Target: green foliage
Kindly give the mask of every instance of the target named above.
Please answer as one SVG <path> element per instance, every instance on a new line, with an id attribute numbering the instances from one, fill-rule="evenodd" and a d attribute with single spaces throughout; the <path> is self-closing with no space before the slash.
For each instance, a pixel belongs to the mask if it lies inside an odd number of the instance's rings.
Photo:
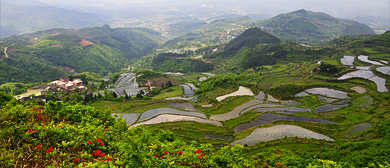
<path id="1" fill-rule="evenodd" d="M 241 76 L 234 74 L 229 74 L 225 75 L 217 76 L 209 78 L 201 83 L 201 87 L 194 93 L 198 94 L 209 91 L 213 90 L 215 87 L 220 86 L 226 86 L 235 85 L 236 80 L 241 79 Z"/>
<path id="2" fill-rule="evenodd" d="M 263 31 L 256 27 L 257 28 L 252 28 L 248 29 L 239 36 L 230 42 L 225 46 L 225 50 L 229 51 L 233 50 L 237 50 L 243 47 L 253 47 L 259 44 L 270 43 L 277 43 L 281 41 L 276 37 L 270 34 Z"/>
<path id="3" fill-rule="evenodd" d="M 164 54 L 160 54 L 155 57 L 152 61 L 152 63 L 151 63 L 155 70 L 166 72 L 184 72 L 182 73 L 191 72 L 205 72 L 213 70 L 213 65 L 200 60 L 182 58 L 178 58 L 184 56 L 180 54 L 172 54 L 166 53 Z"/>
<path id="4" fill-rule="evenodd" d="M 257 23 L 256 25 L 264 27 L 264 31 L 270 32 L 285 41 L 295 41 L 301 43 L 306 43 L 317 44 L 333 40 L 334 39 L 346 35 L 369 34 L 375 34 L 375 32 L 369 27 L 363 24 L 353 21 L 333 18 L 333 17 L 324 13 L 307 11 L 302 9 L 294 12 L 279 15 L 270 19 Z"/>
<path id="5" fill-rule="evenodd" d="M 275 86 L 268 89 L 268 92 L 274 96 L 275 96 L 281 99 L 287 99 L 292 98 L 296 95 L 295 94 L 302 92 L 303 90 L 304 92 L 305 86 L 293 84 L 282 84 Z"/>
<path id="6" fill-rule="evenodd" d="M 334 65 L 329 64 L 322 62 L 321 63 L 319 68 L 319 72 L 325 74 L 335 74 L 339 72 L 340 70 Z"/>

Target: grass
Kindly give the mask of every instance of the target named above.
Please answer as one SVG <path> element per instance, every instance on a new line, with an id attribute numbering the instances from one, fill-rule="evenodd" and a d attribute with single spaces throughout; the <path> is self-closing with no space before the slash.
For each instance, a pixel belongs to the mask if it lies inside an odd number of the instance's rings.
<path id="1" fill-rule="evenodd" d="M 101 101 L 93 102 L 93 103 L 89 105 L 95 108 L 95 109 L 102 110 L 112 110 L 113 113 L 142 113 L 146 111 L 158 108 L 162 108 L 167 107 L 171 103 L 168 101 L 161 101 L 143 100 L 139 100 L 133 99 L 126 101 L 122 102 L 112 101 Z"/>
<path id="2" fill-rule="evenodd" d="M 340 65 L 339 61 L 337 60 L 324 60 L 325 63 L 333 65 Z"/>
<path id="3" fill-rule="evenodd" d="M 254 99 L 253 97 L 247 96 L 239 96 L 237 97 L 231 97 L 227 98 L 221 102 L 214 106 L 210 108 L 205 108 L 203 111 L 208 115 L 214 115 L 226 113 L 231 111 L 235 108 L 241 105 Z"/>
<path id="4" fill-rule="evenodd" d="M 147 129 L 153 133 L 157 133 L 161 130 L 169 130 L 173 132 L 174 132 L 175 138 L 188 142 L 194 141 L 202 141 L 202 142 L 206 141 L 215 145 L 218 147 L 226 146 L 227 144 L 225 141 L 221 140 L 203 140 L 204 135 L 209 134 L 207 135 L 228 136 L 232 136 L 232 133 L 228 131 L 223 127 L 218 127 L 213 125 L 194 122 L 189 122 L 185 121 L 187 122 L 176 122 L 164 123 L 148 126 L 146 126 Z"/>
<path id="5" fill-rule="evenodd" d="M 163 89 L 159 94 L 151 98 L 154 99 L 162 99 L 172 97 L 181 97 L 183 94 L 183 90 L 181 86 L 171 86 L 173 87 Z"/>
<path id="6" fill-rule="evenodd" d="M 285 77 L 268 77 L 263 79 L 259 82 L 258 83 L 258 87 L 262 88 L 263 89 L 268 89 L 273 86 L 277 84 L 284 83 L 289 83 L 297 81 L 301 78 L 299 77 L 293 77 L 287 76 Z"/>
<path id="7" fill-rule="evenodd" d="M 224 124 L 227 129 L 232 129 L 237 126 L 241 124 L 248 123 L 254 119 L 257 115 L 260 115 L 260 113 L 245 113 L 245 114 L 240 116 L 240 117 L 230 120 L 227 121 L 226 120 Z"/>
<path id="8" fill-rule="evenodd" d="M 313 95 L 311 96 L 304 97 L 297 99 L 303 104 L 298 107 L 307 108 L 313 108 L 323 104 L 318 98 L 317 96 Z"/>

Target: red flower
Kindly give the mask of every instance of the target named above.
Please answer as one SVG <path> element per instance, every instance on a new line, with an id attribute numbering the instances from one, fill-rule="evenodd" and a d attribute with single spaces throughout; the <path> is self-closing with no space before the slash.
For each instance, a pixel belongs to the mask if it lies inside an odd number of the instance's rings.
<path id="1" fill-rule="evenodd" d="M 103 156 L 102 157 L 106 156 L 104 153 L 99 156 Z"/>
<path id="2" fill-rule="evenodd" d="M 169 153 L 166 151 L 163 153 L 166 155 Z"/>
<path id="3" fill-rule="evenodd" d="M 34 133 L 35 132 L 38 130 L 34 129 Z"/>
<path id="4" fill-rule="evenodd" d="M 88 140 L 88 144 L 91 144 L 90 140 L 89 142 Z"/>
<path id="5" fill-rule="evenodd" d="M 77 162 L 80 161 L 80 158 L 75 158 L 76 163 Z"/>
<path id="6" fill-rule="evenodd" d="M 40 149 L 41 147 L 41 145 L 39 144 L 34 148 Z"/>
<path id="7" fill-rule="evenodd" d="M 61 121 L 61 119 L 58 120 Z"/>
<path id="8" fill-rule="evenodd" d="M 150 153 L 150 156 L 154 154 Z"/>
<path id="9" fill-rule="evenodd" d="M 53 151 L 53 148 L 51 147 L 45 151 L 47 152 L 45 153 L 49 153 Z"/>
<path id="10" fill-rule="evenodd" d="M 26 122 L 29 123 L 31 122 Z"/>
<path id="11" fill-rule="evenodd" d="M 149 141 L 152 142 L 152 140 Z"/>
<path id="12" fill-rule="evenodd" d="M 112 158 L 108 158 L 108 161 L 112 161 Z"/>
<path id="13" fill-rule="evenodd" d="M 27 131 L 25 132 L 27 133 L 31 133 L 33 131 L 29 130 Z"/>
<path id="14" fill-rule="evenodd" d="M 198 162 L 195 166 L 197 167 L 201 165 L 199 164 Z"/>
<path id="15" fill-rule="evenodd" d="M 198 159 L 201 159 L 202 156 L 198 156 L 197 160 Z"/>
<path id="16" fill-rule="evenodd" d="M 104 142 L 103 143 L 102 141 L 101 146 L 104 146 Z"/>
<path id="17" fill-rule="evenodd" d="M 159 155 L 155 155 L 156 159 L 158 156 Z"/>
<path id="18" fill-rule="evenodd" d="M 100 161 L 100 159 L 97 160 Z"/>
<path id="19" fill-rule="evenodd" d="M 100 150 L 96 150 L 95 153 L 96 156 L 98 156 L 102 153 L 101 152 Z"/>
<path id="20" fill-rule="evenodd" d="M 203 156 L 204 156 L 204 153 L 200 154 Z"/>
<path id="21" fill-rule="evenodd" d="M 162 160 L 164 156 L 161 156 L 161 158 Z"/>
<path id="22" fill-rule="evenodd" d="M 97 138 L 99 139 L 96 139 L 97 142 L 101 142 L 101 139 Z"/>
<path id="23" fill-rule="evenodd" d="M 181 151 L 178 153 L 183 154 L 183 152 Z"/>
<path id="24" fill-rule="evenodd" d="M 62 127 L 62 125 L 61 125 L 58 127 Z"/>
<path id="25" fill-rule="evenodd" d="M 199 154 L 203 152 L 199 149 L 195 152 L 198 154 L 199 152 Z"/>

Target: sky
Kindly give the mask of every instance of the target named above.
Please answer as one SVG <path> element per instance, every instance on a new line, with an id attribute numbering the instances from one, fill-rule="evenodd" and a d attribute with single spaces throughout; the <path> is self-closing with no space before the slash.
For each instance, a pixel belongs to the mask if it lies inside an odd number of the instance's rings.
<path id="1" fill-rule="evenodd" d="M 244 12 L 255 13 L 267 13 L 276 14 L 289 12 L 301 9 L 305 9 L 317 12 L 324 12 L 333 16 L 340 17 L 362 16 L 366 15 L 371 16 L 380 16 L 390 18 L 390 0 L 141 0 L 65 0 L 24 0 L 27 1 L 39 1 L 43 3 L 55 6 L 68 6 L 91 7 L 114 9 L 143 6 L 146 7 L 173 9 L 177 8 L 184 9 L 189 6 L 196 6 L 202 8 L 208 8 L 218 10 L 237 9 Z"/>

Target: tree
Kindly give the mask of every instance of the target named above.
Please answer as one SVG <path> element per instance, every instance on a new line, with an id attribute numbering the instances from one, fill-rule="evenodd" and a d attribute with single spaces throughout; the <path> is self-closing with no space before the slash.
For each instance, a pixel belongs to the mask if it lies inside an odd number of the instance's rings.
<path id="1" fill-rule="evenodd" d="M 69 77 L 69 81 L 73 81 L 74 79 L 74 78 L 71 74 Z"/>
<path id="2" fill-rule="evenodd" d="M 51 101 L 55 102 L 56 100 L 56 98 L 52 92 L 47 92 L 47 94 L 45 96 L 47 102 L 50 101 Z"/>
<path id="3" fill-rule="evenodd" d="M 169 81 L 166 83 L 166 87 L 172 87 L 172 85 L 171 81 Z"/>
<path id="4" fill-rule="evenodd" d="M 118 96 L 114 91 L 112 95 L 114 98 L 117 98 Z"/>
<path id="5" fill-rule="evenodd" d="M 131 98 L 126 94 L 125 95 L 125 100 L 127 100 Z"/>
<path id="6" fill-rule="evenodd" d="M 164 83 L 161 83 L 161 88 L 164 88 Z"/>
<path id="7" fill-rule="evenodd" d="M 143 90 L 141 89 L 139 93 L 142 95 L 144 95 L 145 94 Z"/>

